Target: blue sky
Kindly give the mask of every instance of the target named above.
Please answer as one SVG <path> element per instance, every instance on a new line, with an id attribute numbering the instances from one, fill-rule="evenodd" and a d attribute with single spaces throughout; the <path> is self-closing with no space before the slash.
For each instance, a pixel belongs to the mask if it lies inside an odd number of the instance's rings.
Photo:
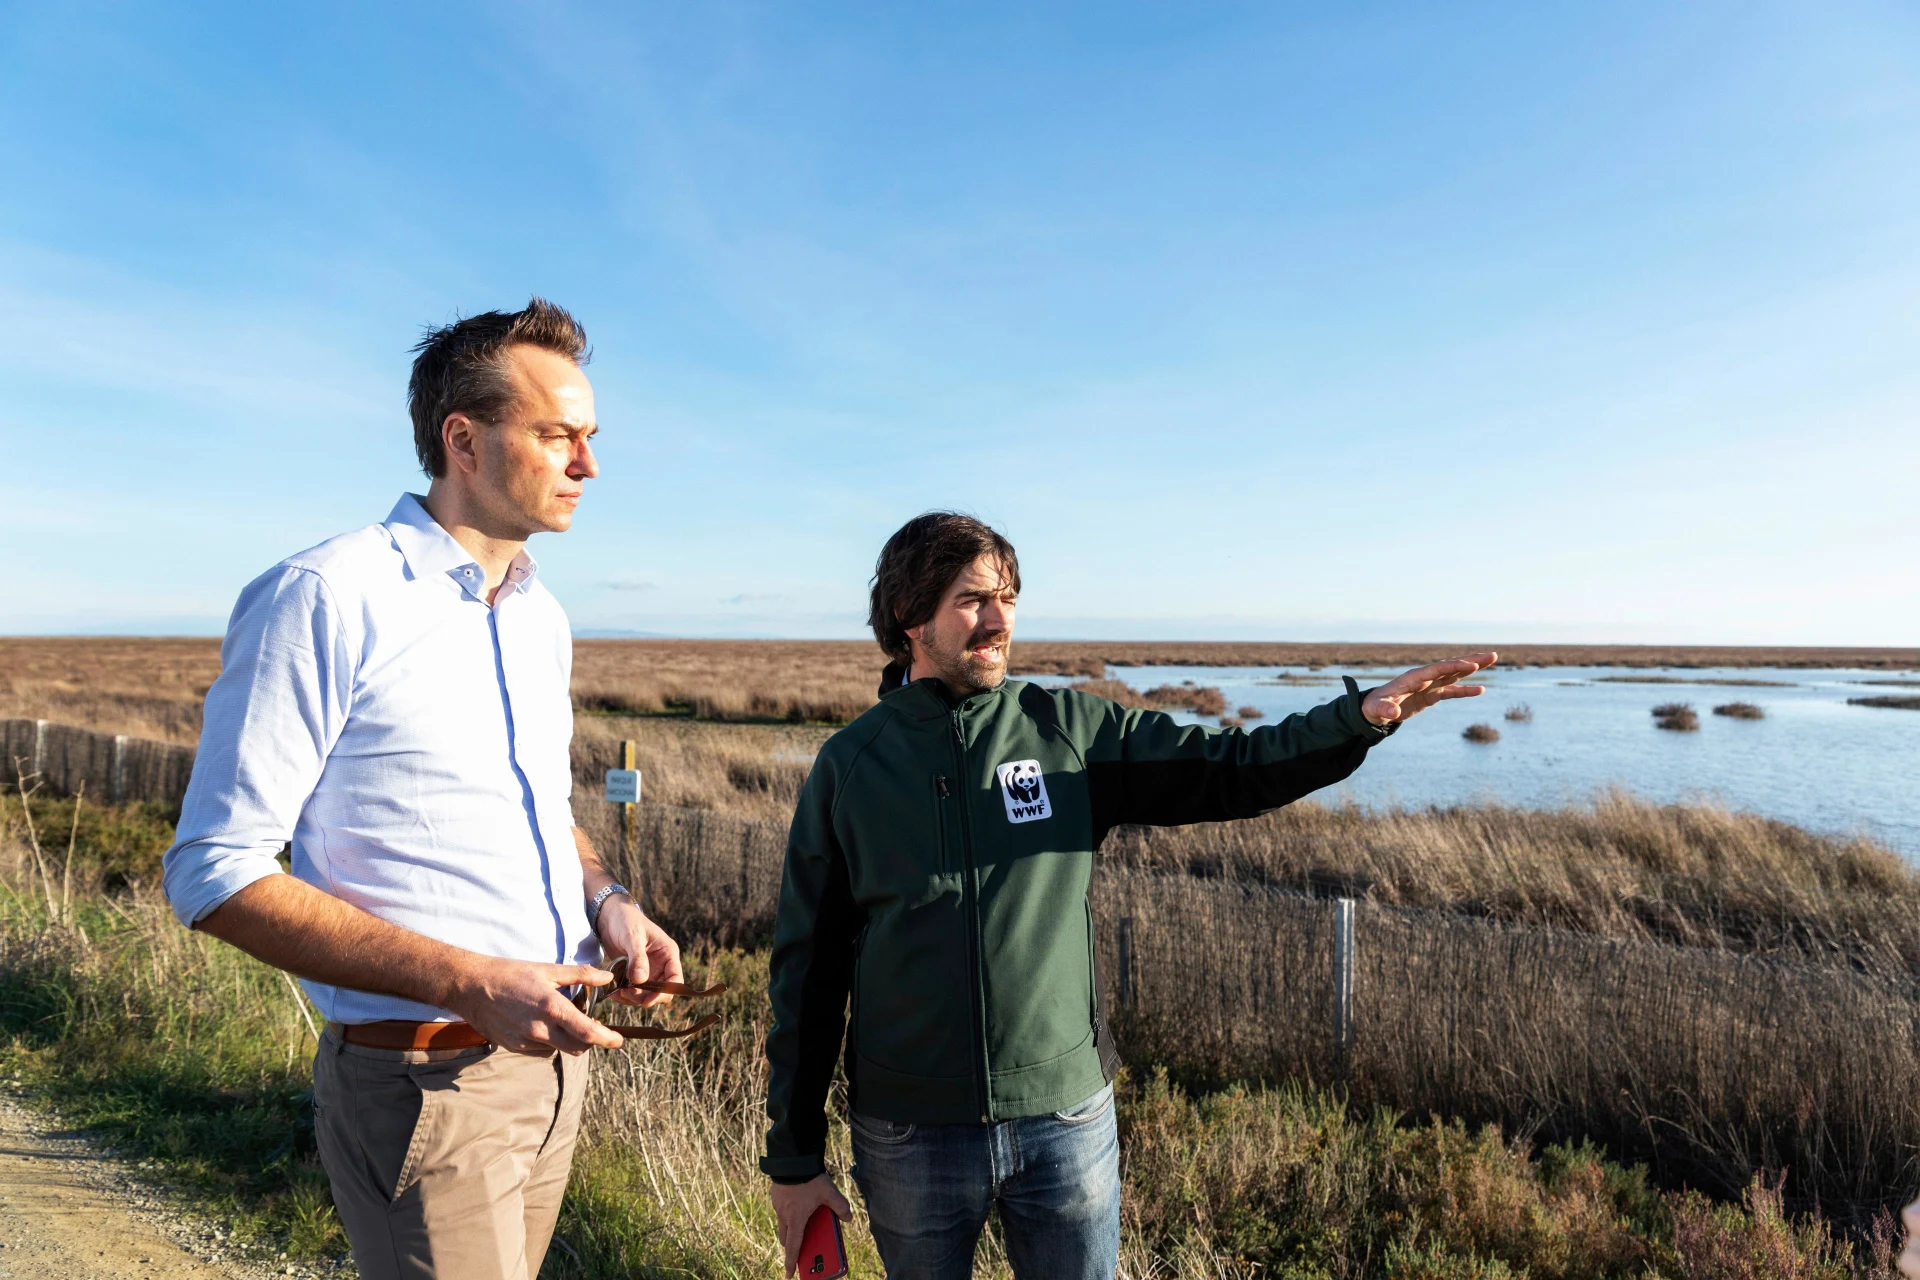
<path id="1" fill-rule="evenodd" d="M 382 516 L 419 478 L 403 408 L 409 347 L 422 325 L 544 294 L 574 309 L 593 337 L 604 463 L 572 533 L 532 545 L 577 628 L 705 635 L 857 635 L 871 559 L 887 532 L 930 505 L 974 510 L 1013 536 L 1025 564 L 1024 635 L 1913 644 L 1920 632 L 1920 11 L 1907 4 L 1683 5 L 681 5 L 0 6 L 0 534 L 16 552 L 0 632 L 217 632 L 240 585 L 283 555 Z"/>

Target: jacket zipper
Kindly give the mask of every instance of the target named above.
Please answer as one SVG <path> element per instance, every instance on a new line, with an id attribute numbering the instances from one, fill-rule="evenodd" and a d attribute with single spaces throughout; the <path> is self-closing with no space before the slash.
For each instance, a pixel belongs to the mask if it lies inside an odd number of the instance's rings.
<path id="1" fill-rule="evenodd" d="M 947 875 L 952 869 L 947 829 L 948 803 L 952 796 L 951 780 L 943 775 L 935 778 L 937 824 L 938 828 L 938 872 Z"/>
<path id="2" fill-rule="evenodd" d="M 969 812 L 963 792 L 960 808 L 963 869 L 963 897 L 966 908 L 969 973 L 973 1007 L 972 1027 L 976 1053 L 976 1087 L 980 1123 L 990 1123 L 989 1084 L 990 1074 L 987 1050 L 982 962 L 983 942 L 980 935 L 979 914 Z M 964 786 L 966 777 L 964 733 L 960 713 L 956 708 L 950 715 L 957 774 Z"/>

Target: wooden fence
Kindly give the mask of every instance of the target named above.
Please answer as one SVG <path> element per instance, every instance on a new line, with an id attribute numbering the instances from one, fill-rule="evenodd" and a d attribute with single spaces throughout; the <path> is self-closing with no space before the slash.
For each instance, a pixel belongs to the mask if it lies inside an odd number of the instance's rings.
<path id="1" fill-rule="evenodd" d="M 121 735 L 110 735 L 41 720 L 0 719 L 0 783 L 13 786 L 24 773 L 31 780 L 36 774 L 49 794 L 68 796 L 82 793 L 100 803 L 152 802 L 176 813 L 191 774 L 194 749 Z"/>

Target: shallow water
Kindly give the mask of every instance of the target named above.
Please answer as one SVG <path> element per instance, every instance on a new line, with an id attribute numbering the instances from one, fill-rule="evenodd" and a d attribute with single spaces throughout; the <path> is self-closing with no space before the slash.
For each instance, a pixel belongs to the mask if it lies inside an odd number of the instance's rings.
<path id="1" fill-rule="evenodd" d="M 1616 668 L 1496 669 L 1480 678 L 1489 691 L 1478 699 L 1445 702 L 1422 713 L 1372 753 L 1357 774 L 1321 798 L 1376 807 L 1491 801 L 1537 807 L 1582 801 L 1612 787 L 1660 802 L 1705 800 L 1835 834 L 1867 834 L 1920 862 L 1920 711 L 1847 705 L 1848 697 L 1920 693 L 1920 673 L 1840 670 L 1703 669 L 1639 671 Z M 1231 707 L 1259 706 L 1267 723 L 1339 695 L 1341 669 L 1154 667 L 1112 669 L 1111 675 L 1139 689 L 1187 681 L 1220 687 Z M 1691 703 L 1700 716 L 1698 732 L 1660 731 L 1649 710 L 1668 701 Z M 1711 707 L 1737 700 L 1762 706 L 1766 719 L 1747 722 L 1713 714 Z M 1500 741 L 1484 745 L 1465 741 L 1461 731 L 1476 721 L 1498 729 Z M 1503 720 L 1505 709 L 1520 702 L 1532 707 L 1530 723 Z M 1365 689 L 1394 673 L 1353 669 Z M 1767 687 L 1720 686 L 1705 681 L 1766 681 Z M 1911 689 L 1863 683 L 1896 679 L 1916 681 Z M 1622 683 L 1653 676 L 1687 683 Z M 1212 718 L 1175 713 L 1181 721 L 1213 723 Z"/>

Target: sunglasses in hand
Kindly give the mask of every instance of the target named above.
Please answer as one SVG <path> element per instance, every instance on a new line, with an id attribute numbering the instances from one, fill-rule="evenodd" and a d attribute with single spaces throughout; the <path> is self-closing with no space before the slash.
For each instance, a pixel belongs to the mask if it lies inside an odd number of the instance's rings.
<path id="1" fill-rule="evenodd" d="M 604 1017 L 605 1008 L 615 995 L 625 992 L 653 993 L 693 1000 L 716 997 L 728 990 L 724 982 L 700 990 L 684 983 L 658 980 L 631 983 L 627 980 L 628 960 L 619 956 L 607 966 L 616 979 L 613 985 L 599 989 L 583 988 L 576 1000 L 578 1007 L 629 1041 L 687 1038 L 718 1023 L 722 1015 L 711 1012 L 682 1028 L 613 1023 Z"/>

